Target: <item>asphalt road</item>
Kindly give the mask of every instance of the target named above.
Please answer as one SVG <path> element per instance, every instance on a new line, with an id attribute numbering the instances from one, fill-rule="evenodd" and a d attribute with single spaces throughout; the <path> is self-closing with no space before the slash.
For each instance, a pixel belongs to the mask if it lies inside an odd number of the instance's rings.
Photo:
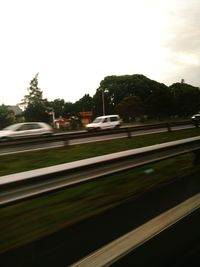
<path id="1" fill-rule="evenodd" d="M 119 206 L 111 210 L 102 213 L 84 221 L 38 241 L 15 250 L 0 255 L 1 267 L 30 267 L 51 266 L 62 267 L 66 267 L 106 244 L 112 241 L 137 227 L 165 211 L 175 206 L 190 197 L 200 192 L 200 179 L 188 177 L 175 182 L 163 188 L 159 188 Z M 159 235 L 148 242 L 143 246 L 138 248 L 134 255 L 130 255 L 119 262 L 120 266 L 150 266 L 149 263 L 153 266 L 164 266 L 165 263 L 174 263 L 174 266 L 182 266 L 181 263 L 186 263 L 185 256 L 188 263 L 195 253 L 195 251 L 199 251 L 200 229 L 199 230 L 200 220 L 199 210 L 176 225 L 174 229 L 170 228 L 164 235 L 164 240 Z M 176 249 L 184 240 L 185 244 L 177 252 Z M 178 230 L 178 234 L 173 234 Z M 143 250 L 146 246 L 148 250 Z M 190 267 L 196 265 L 186 265 Z M 133 261 L 132 256 L 136 257 Z"/>
<path id="2" fill-rule="evenodd" d="M 0 155 L 4 155 L 15 154 L 24 152 L 41 150 L 59 147 L 61 147 L 65 145 L 65 141 L 58 141 L 49 143 L 42 142 L 44 143 L 39 143 L 16 146 L 17 147 L 0 147 Z M 127 133 L 121 133 L 113 134 L 109 135 L 97 136 L 91 137 L 87 137 L 69 140 L 68 145 L 73 145 L 103 141 L 116 139 L 123 138 L 127 138 Z M 132 137 L 137 136 L 156 133 L 167 132 L 167 128 L 162 128 L 158 129 L 153 129 L 145 130 L 133 131 L 131 134 Z M 172 130 L 181 130 L 185 129 L 194 128 L 194 126 L 192 125 L 185 125 L 183 126 L 176 126 L 172 127 Z"/>

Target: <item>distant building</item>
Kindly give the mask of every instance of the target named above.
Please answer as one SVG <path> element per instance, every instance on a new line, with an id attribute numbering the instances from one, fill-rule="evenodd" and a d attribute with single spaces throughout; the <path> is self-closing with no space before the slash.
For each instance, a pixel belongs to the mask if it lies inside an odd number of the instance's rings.
<path id="1" fill-rule="evenodd" d="M 14 115 L 15 119 L 16 122 L 20 122 L 24 121 L 24 118 L 22 109 L 18 106 L 17 105 L 15 106 L 7 106 L 8 110 L 12 111 Z"/>
<path id="2" fill-rule="evenodd" d="M 21 116 L 22 115 L 22 111 L 20 107 L 16 105 L 17 106 L 7 106 L 8 109 L 12 111 L 13 111 L 14 115 L 17 116 Z"/>
<path id="3" fill-rule="evenodd" d="M 58 130 L 60 127 L 69 127 L 71 123 L 71 119 L 62 118 L 58 118 L 54 120 L 54 124 Z"/>

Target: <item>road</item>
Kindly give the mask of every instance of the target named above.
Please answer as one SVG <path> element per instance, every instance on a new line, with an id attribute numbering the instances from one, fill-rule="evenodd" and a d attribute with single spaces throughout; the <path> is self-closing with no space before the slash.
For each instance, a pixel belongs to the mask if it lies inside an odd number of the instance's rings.
<path id="1" fill-rule="evenodd" d="M 57 142 L 45 143 L 46 142 L 35 144 L 23 145 L 15 147 L 0 147 L 0 155 L 5 155 L 14 154 L 31 151 L 35 151 L 53 148 L 62 147 L 66 144 L 65 143 L 64 141 L 55 141 Z M 127 133 L 116 133 L 118 134 L 114 134 L 99 136 L 87 137 L 69 140 L 67 145 L 76 145 L 80 144 L 96 142 L 110 140 L 122 138 L 127 138 Z M 134 132 L 134 130 L 131 134 L 132 137 L 137 136 L 156 133 L 167 132 L 167 128 L 159 128 L 161 129 L 138 130 Z M 172 130 L 181 130 L 185 129 L 194 128 L 194 126 L 192 125 L 185 125 L 183 126 L 176 126 L 172 127 Z"/>
<path id="2" fill-rule="evenodd" d="M 19 266 L 22 267 L 32 267 L 49 266 L 66 267 L 108 243 L 134 229 L 158 215 L 182 202 L 195 194 L 200 192 L 200 180 L 197 178 L 187 177 L 158 189 L 152 191 L 119 206 L 88 219 L 43 239 L 8 253 L 1 255 L 1 267 Z M 157 236 L 138 249 L 132 254 L 118 262 L 119 266 L 151 266 L 165 266 L 179 266 L 186 261 L 190 263 L 191 257 L 195 257 L 195 252 L 199 252 L 200 232 L 199 226 L 200 224 L 200 210 L 196 212 L 165 232 L 163 236 Z M 188 264 L 187 266 L 196 266 Z"/>

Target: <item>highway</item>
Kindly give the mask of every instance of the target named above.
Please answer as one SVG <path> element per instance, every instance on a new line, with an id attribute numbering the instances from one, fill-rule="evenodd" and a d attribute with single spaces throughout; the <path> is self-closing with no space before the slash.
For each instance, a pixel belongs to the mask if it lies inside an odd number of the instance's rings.
<path id="1" fill-rule="evenodd" d="M 44 142 L 36 142 L 28 144 L 23 144 L 15 146 L 15 144 L 12 145 L 14 146 L 0 146 L 0 155 L 5 155 L 21 153 L 31 151 L 35 151 L 54 148 L 66 146 L 66 141 L 59 140 L 55 141 L 48 142 L 42 141 Z M 82 136 L 84 137 L 74 138 L 70 138 L 71 135 L 76 133 L 80 133 L 80 134 L 84 133 L 84 131 L 81 131 L 77 132 L 72 132 L 65 135 L 69 138 L 67 142 L 68 145 L 76 145 L 80 144 L 96 142 L 110 140 L 122 138 L 127 138 L 127 132 L 121 133 L 114 133 L 102 135 L 95 135 L 88 137 Z M 143 129 L 131 132 L 129 137 L 133 137 L 143 135 L 151 134 L 156 133 L 166 132 L 169 130 L 166 128 L 160 127 L 162 128 L 152 129 Z M 171 130 L 180 130 L 193 128 L 195 127 L 191 124 L 187 125 L 183 125 L 175 126 L 171 127 Z M 59 134 L 54 135 L 59 137 Z"/>
<path id="2" fill-rule="evenodd" d="M 118 238 L 148 222 L 166 211 L 175 207 L 189 198 L 200 192 L 200 182 L 198 178 L 191 177 L 187 177 L 158 190 L 154 190 L 137 198 L 131 200 L 101 214 L 73 225 L 52 235 L 27 245 L 0 255 L 1 266 L 56 266 L 61 267 L 74 265 L 78 261 Z M 199 209 L 176 224 L 160 234 L 154 237 L 117 262 L 112 266 L 142 266 L 150 264 L 154 266 L 182 266 L 186 261 L 189 265 L 199 252 L 200 234 L 199 226 L 200 220 Z M 151 130 L 155 132 L 156 128 Z M 135 134 L 140 134 L 139 131 Z"/>
<path id="3" fill-rule="evenodd" d="M 183 201 L 200 192 L 200 182 L 199 177 L 185 177 L 166 186 L 142 195 L 103 213 L 83 221 L 50 236 L 11 252 L 1 255 L 1 267 L 18 266 L 25 267 L 55 266 L 60 267 L 69 266 L 86 256 L 132 230 L 147 222 L 162 213 L 182 203 Z M 196 257 L 199 252 L 200 236 L 200 211 L 198 210 L 168 229 L 147 242 L 138 248 L 132 253 L 113 265 L 114 266 L 185 266 L 196 266 L 190 263 Z"/>

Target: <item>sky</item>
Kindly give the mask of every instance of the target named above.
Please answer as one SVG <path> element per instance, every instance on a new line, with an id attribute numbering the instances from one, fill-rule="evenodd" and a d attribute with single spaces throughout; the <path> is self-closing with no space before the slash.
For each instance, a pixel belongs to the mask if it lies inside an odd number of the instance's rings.
<path id="1" fill-rule="evenodd" d="M 0 93 L 0 104 L 13 105 L 20 103 L 24 96 L 28 93 L 27 89 L 32 78 L 38 73 L 39 88 L 43 91 L 43 97 L 51 101 L 59 98 L 73 103 L 81 98 L 86 94 L 93 96 L 104 77 L 112 75 L 123 75 L 142 74 L 151 79 L 168 85 L 183 80 L 189 84 L 200 87 L 200 0 L 194 0 L 0 0 Z"/>

